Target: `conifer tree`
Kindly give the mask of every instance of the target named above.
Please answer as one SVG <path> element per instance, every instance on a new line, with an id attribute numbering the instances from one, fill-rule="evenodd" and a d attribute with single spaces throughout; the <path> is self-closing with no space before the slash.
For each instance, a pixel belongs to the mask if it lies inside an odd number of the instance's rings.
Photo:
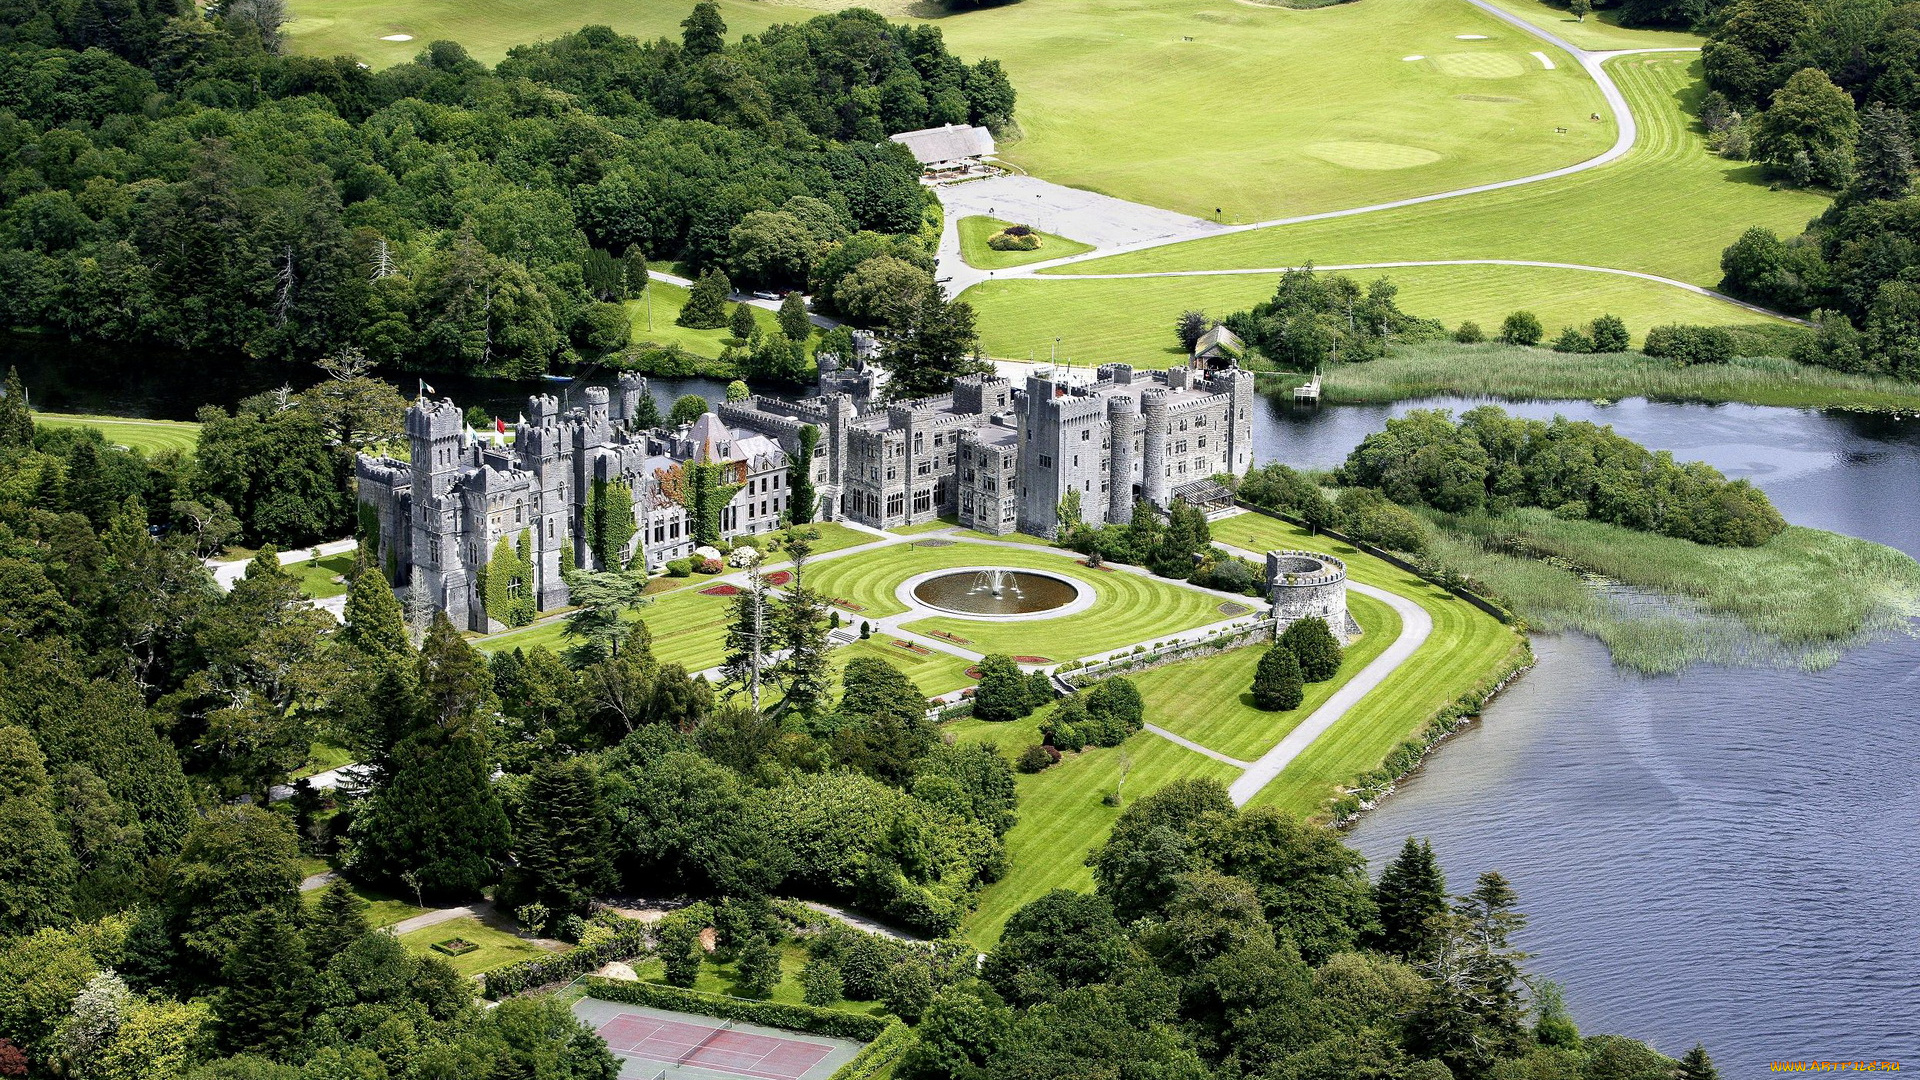
<path id="1" fill-rule="evenodd" d="M 322 893 L 316 913 L 306 928 L 304 935 L 313 967 L 317 970 L 326 968 L 327 963 L 369 930 L 364 914 L 366 905 L 345 882 L 336 880 L 327 885 Z"/>
<path id="2" fill-rule="evenodd" d="M 699 329 L 718 329 L 728 325 L 727 299 L 731 292 L 731 285 L 724 274 L 717 269 L 709 269 L 694 282 L 686 302 L 676 320 L 679 325 Z"/>
<path id="3" fill-rule="evenodd" d="M 402 609 L 390 586 L 380 574 L 369 567 L 363 567 L 354 577 L 345 603 L 342 628 L 334 639 L 368 658 L 398 659 L 411 653 Z"/>
<path id="4" fill-rule="evenodd" d="M 1253 703 L 1258 708 L 1268 711 L 1284 711 L 1298 707 L 1304 697 L 1303 682 L 1298 662 L 1293 653 L 1283 645 L 1275 644 L 1267 649 L 1258 662 L 1252 688 Z"/>
<path id="5" fill-rule="evenodd" d="M 1147 564 L 1159 549 L 1165 526 L 1157 509 L 1145 499 L 1135 501 L 1127 532 L 1129 561 L 1141 564 Z"/>
<path id="6" fill-rule="evenodd" d="M 777 620 L 764 579 L 756 567 L 748 571 L 747 581 L 733 600 L 733 613 L 725 637 L 727 653 L 722 669 L 725 682 L 747 692 L 754 710 L 760 709 L 761 691 L 772 664 L 770 655 L 777 647 Z"/>
<path id="7" fill-rule="evenodd" d="M 1385 951 L 1407 959 L 1418 957 L 1424 950 L 1428 920 L 1446 910 L 1445 880 L 1428 842 L 1409 836 L 1401 852 L 1384 870 L 1374 892 L 1379 924 L 1377 944 Z"/>
<path id="8" fill-rule="evenodd" d="M 727 27 L 714 0 L 701 0 L 687 19 L 681 23 L 683 31 L 683 47 L 690 57 L 697 58 L 720 52 L 724 47 Z"/>
<path id="9" fill-rule="evenodd" d="M 287 1061 L 302 1042 L 307 1016 L 314 1006 L 314 973 L 298 929 L 279 912 L 270 910 L 256 915 L 229 955 L 222 973 L 222 986 L 215 998 L 214 1013 L 222 1048 L 229 1053 L 255 1052 Z"/>
<path id="10" fill-rule="evenodd" d="M 642 393 L 640 397 L 635 415 L 631 422 L 633 427 L 644 430 L 662 427 L 663 419 L 657 402 L 650 393 Z"/>
<path id="11" fill-rule="evenodd" d="M 6 841 L 0 844 L 0 936 L 14 936 L 63 921 L 70 912 L 76 865 L 54 810 L 44 757 L 34 736 L 23 726 L 0 727 L 0 836 Z"/>
<path id="12" fill-rule="evenodd" d="M 0 447 L 30 448 L 33 444 L 34 427 L 24 387 L 15 368 L 9 367 L 4 383 L 0 385 Z"/>
<path id="13" fill-rule="evenodd" d="M 741 341 L 746 341 L 754 336 L 757 325 L 751 306 L 743 301 L 733 305 L 728 324 L 730 334 Z"/>
<path id="14" fill-rule="evenodd" d="M 625 293 L 628 298 L 639 298 L 650 284 L 650 275 L 644 254 L 637 245 L 629 244 L 622 257 Z"/>
<path id="15" fill-rule="evenodd" d="M 1324 682 L 1334 677 L 1338 672 L 1342 659 L 1342 649 L 1323 618 L 1310 617 L 1294 621 L 1281 635 L 1278 643 L 1293 653 L 1299 664 L 1302 679 L 1308 683 Z"/>
<path id="16" fill-rule="evenodd" d="M 783 334 L 789 339 L 800 342 L 808 340 L 812 332 L 812 323 L 809 317 L 805 298 L 797 291 L 791 291 L 783 298 L 778 313 L 778 320 Z"/>
<path id="17" fill-rule="evenodd" d="M 1914 175 L 1913 133 L 1905 112 L 1876 101 L 1860 111 L 1860 128 L 1855 147 L 1856 167 L 1849 195 L 1856 200 L 1893 200 L 1903 198 L 1912 187 Z"/>
<path id="18" fill-rule="evenodd" d="M 1677 1072 L 1678 1080 L 1718 1080 L 1718 1073 L 1702 1043 L 1696 1043 L 1695 1047 L 1686 1052 L 1681 1059 Z"/>
<path id="19" fill-rule="evenodd" d="M 556 761 L 545 761 L 536 766 L 530 778 L 515 830 L 516 869 L 513 892 L 516 903 L 537 901 L 556 913 L 584 913 L 593 897 L 612 883 L 610 819 L 602 803 L 599 775 L 586 759 L 574 757 Z"/>

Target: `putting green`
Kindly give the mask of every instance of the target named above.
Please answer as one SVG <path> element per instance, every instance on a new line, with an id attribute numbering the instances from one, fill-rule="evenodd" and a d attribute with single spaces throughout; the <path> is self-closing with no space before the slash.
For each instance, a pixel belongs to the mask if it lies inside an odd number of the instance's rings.
<path id="1" fill-rule="evenodd" d="M 1440 160 L 1440 155 L 1434 151 L 1400 144 L 1346 140 L 1335 140 L 1310 144 L 1304 148 L 1305 153 L 1328 163 L 1363 170 L 1390 170 L 1418 167 Z"/>
<path id="2" fill-rule="evenodd" d="M 1805 190 L 1774 190 L 1759 165 L 1725 160 L 1707 152 L 1693 116 L 1704 93 L 1697 58 L 1687 54 L 1618 57 L 1607 64 L 1640 121 L 1640 139 L 1626 156 L 1605 166 L 1550 180 L 1397 209 L 1192 241 L 1072 265 L 1073 274 L 1260 267 L 1449 258 L 1535 259 L 1642 271 L 1708 286 L 1719 282 L 1721 252 L 1745 230 L 1758 224 L 1792 236 L 1828 205 L 1828 198 Z M 1603 127 L 1581 118 L 1567 137 Z"/>
<path id="3" fill-rule="evenodd" d="M 1538 66 L 1530 57 L 1515 56 L 1507 53 L 1482 51 L 1449 53 L 1431 57 L 1428 61 L 1443 74 L 1459 78 L 1490 79 L 1514 78 L 1526 74 L 1530 66 Z"/>

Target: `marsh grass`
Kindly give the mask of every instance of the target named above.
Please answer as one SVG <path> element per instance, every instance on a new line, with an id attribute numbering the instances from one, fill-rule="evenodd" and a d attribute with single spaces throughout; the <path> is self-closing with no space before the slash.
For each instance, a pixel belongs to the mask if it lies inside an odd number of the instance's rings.
<path id="1" fill-rule="evenodd" d="M 1616 664 L 1653 674 L 1675 673 L 1695 664 L 1797 666 L 1815 670 L 1832 665 L 1846 648 L 1873 638 L 1914 631 L 1920 611 L 1920 563 L 1893 548 L 1829 532 L 1792 526 L 1761 548 L 1717 548 L 1593 522 L 1560 520 L 1541 510 L 1522 510 L 1489 518 L 1428 514 L 1441 529 L 1431 553 L 1442 565 L 1472 578 L 1510 603 L 1536 629 L 1549 632 L 1578 629 L 1607 643 Z"/>
<path id="2" fill-rule="evenodd" d="M 1920 384 L 1896 379 L 1851 375 L 1772 356 L 1743 357 L 1731 363 L 1682 367 L 1637 353 L 1568 354 L 1501 344 L 1467 345 L 1440 343 L 1403 346 L 1382 360 L 1336 367 L 1323 375 L 1323 391 L 1328 402 L 1379 403 L 1436 395 L 1525 399 L 1578 399 L 1643 397 L 1661 400 L 1735 402 L 1772 406 L 1836 408 L 1866 411 L 1920 411 Z M 1790 327 L 1755 329 L 1753 345 L 1761 345 Z"/>

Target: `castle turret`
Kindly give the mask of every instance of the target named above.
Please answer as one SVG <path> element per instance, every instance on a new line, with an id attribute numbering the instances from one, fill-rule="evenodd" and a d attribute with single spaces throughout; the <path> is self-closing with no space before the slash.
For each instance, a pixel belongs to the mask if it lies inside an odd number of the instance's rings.
<path id="1" fill-rule="evenodd" d="M 647 380 L 637 373 L 628 372 L 619 374 L 617 384 L 618 396 L 614 406 L 613 419 L 630 428 L 638 414 L 641 397 L 648 393 Z"/>
<path id="2" fill-rule="evenodd" d="M 1109 480 L 1109 496 L 1105 519 L 1111 524 L 1125 524 L 1130 520 L 1133 495 L 1134 447 L 1137 416 L 1131 399 L 1123 395 L 1115 395 L 1107 401 L 1110 449 Z M 1087 509 L 1090 518 L 1092 508 Z"/>
<path id="3" fill-rule="evenodd" d="M 1142 471 L 1141 496 L 1152 504 L 1163 509 L 1169 506 L 1170 498 L 1166 452 L 1167 447 L 1168 419 L 1166 391 L 1157 387 L 1144 390 L 1141 395 L 1143 432 Z"/>

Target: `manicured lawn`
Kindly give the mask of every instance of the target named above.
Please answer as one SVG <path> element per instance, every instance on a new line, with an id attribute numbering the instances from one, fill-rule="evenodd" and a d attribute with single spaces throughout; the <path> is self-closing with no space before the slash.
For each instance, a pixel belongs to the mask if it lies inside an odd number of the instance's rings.
<path id="1" fill-rule="evenodd" d="M 1214 539 L 1256 551 L 1285 547 L 1327 552 L 1347 560 L 1350 579 L 1392 590 L 1419 603 L 1434 618 L 1434 628 L 1426 643 L 1304 752 L 1253 800 L 1256 804 L 1275 805 L 1303 816 L 1316 814 L 1340 786 L 1377 765 L 1393 747 L 1413 734 L 1441 707 L 1478 686 L 1523 645 L 1517 634 L 1496 620 L 1433 585 L 1345 545 L 1260 515 L 1245 514 L 1212 523 Z"/>
<path id="2" fill-rule="evenodd" d="M 883 538 L 872 533 L 852 528 L 837 522 L 816 522 L 802 528 L 818 531 L 819 537 L 810 541 L 812 555 L 816 557 L 831 552 L 875 542 Z M 786 561 L 785 554 L 776 552 L 768 563 L 769 567 L 777 567 Z"/>
<path id="3" fill-rule="evenodd" d="M 1444 258 L 1532 259 L 1638 270 L 1710 286 L 1720 280 L 1719 254 L 1745 230 L 1758 224 L 1793 236 L 1828 205 L 1827 197 L 1809 191 L 1772 190 L 1759 165 L 1724 160 L 1707 153 L 1694 114 L 1703 93 L 1698 60 L 1687 53 L 1620 57 L 1607 64 L 1640 119 L 1639 140 L 1627 157 L 1603 167 L 1544 182 L 1387 211 L 1194 241 L 1075 265 L 1075 273 L 1111 273 L 1189 269 L 1226 269 Z"/>
<path id="4" fill-rule="evenodd" d="M 302 590 L 309 598 L 320 599 L 343 595 L 351 588 L 345 578 L 352 573 L 356 557 L 352 551 L 314 559 L 310 557 L 294 563 L 284 565 L 284 570 L 299 582 Z"/>
<path id="5" fill-rule="evenodd" d="M 1122 793 L 1129 802 L 1184 777 L 1211 777 L 1226 786 L 1239 774 L 1234 768 L 1142 731 L 1119 747 L 1084 751 L 1041 773 L 1016 775 L 1019 822 L 1007 833 L 1008 872 L 986 890 L 965 927 L 969 938 L 981 949 L 990 948 L 1015 910 L 1055 888 L 1090 890 L 1093 882 L 1084 858 L 1104 840 L 1124 807 L 1104 805 L 1102 799 L 1121 784 L 1123 761 L 1128 763 Z M 1037 718 L 997 725 L 969 718 L 946 726 L 960 741 L 992 741 L 1009 757 L 1038 741 Z"/>
<path id="6" fill-rule="evenodd" d="M 647 624 L 651 633 L 653 653 L 661 663 L 678 663 L 692 673 L 718 665 L 724 657 L 723 639 L 731 609 L 730 598 L 704 595 L 695 588 L 685 588 L 659 595 L 633 615 Z M 558 653 L 570 644 L 563 635 L 564 619 L 554 619 L 534 625 L 473 640 L 474 646 L 487 654 L 518 647 L 531 650 L 536 644 Z M 697 576 L 701 589 L 712 584 L 715 579 Z"/>
<path id="7" fill-rule="evenodd" d="M 1041 243 L 1032 250 L 997 250 L 989 246 L 989 238 L 1013 223 L 993 218 L 976 215 L 961 219 L 957 224 L 963 259 L 969 264 L 982 269 L 1000 269 L 1043 260 L 1068 256 L 1091 250 L 1092 246 L 1055 235 L 1035 232 Z"/>
<path id="8" fill-rule="evenodd" d="M 1020 94 L 1017 116 L 1023 136 L 1002 146 L 1003 157 L 1047 179 L 1190 213 L 1243 221 L 1371 203 L 1550 169 L 1589 157 L 1612 142 L 1612 124 L 1585 119 L 1606 106 L 1594 86 L 1564 54 L 1464 3 L 1380 0 L 1303 12 L 1213 0 L 1052 0 L 972 8 L 934 20 L 956 56 L 999 58 Z M 378 67 L 411 59 L 436 37 L 460 41 L 476 58 L 493 63 L 510 47 L 599 23 L 644 37 L 677 36 L 690 3 L 662 0 L 630 5 L 607 0 L 511 0 L 483 5 L 398 7 L 369 0 L 294 0 L 288 49 L 316 55 L 355 54 Z M 731 37 L 815 15 L 816 8 L 726 0 L 720 5 Z M 930 10 L 898 0 L 878 0 L 882 13 L 920 23 Z M 1536 48 L 1555 56 L 1556 70 L 1547 70 L 1528 53 Z M 398 44 L 378 40 L 399 32 L 415 38 Z"/>
<path id="9" fill-rule="evenodd" d="M 807 960 L 807 952 L 803 946 L 792 940 L 780 944 L 781 978 L 765 1001 L 783 1004 L 804 1004 L 804 997 L 799 975 Z M 709 954 L 701 965 L 692 989 L 705 993 L 736 996 L 747 996 L 737 982 L 737 965 L 734 961 L 718 959 L 718 954 Z M 665 983 L 665 970 L 661 961 L 651 958 L 631 963 L 636 975 L 646 982 Z M 879 1015 L 885 1007 L 872 1003 L 840 1000 L 830 1007 L 840 1011 L 868 1015 Z"/>
<path id="10" fill-rule="evenodd" d="M 964 297 L 974 306 L 985 352 L 1004 359 L 1043 355 L 1057 335 L 1064 354 L 1079 363 L 1126 362 L 1140 368 L 1163 368 L 1187 361 L 1172 331 L 1178 314 L 1191 308 L 1206 311 L 1218 318 L 1271 298 L 1278 275 L 1262 272 L 1204 277 L 1057 279 L 1044 276 L 984 282 L 968 290 Z M 1657 282 L 1612 274 L 1555 268 L 1478 266 L 1400 267 L 1339 271 L 1364 286 L 1383 276 L 1399 287 L 1398 304 L 1410 314 L 1442 320 L 1450 328 L 1472 319 L 1491 337 L 1509 312 L 1522 309 L 1536 313 L 1551 339 L 1563 326 L 1582 325 L 1607 312 L 1625 320 L 1636 344 L 1651 326 L 1675 322 L 1708 325 L 1784 324 L 1730 303 Z"/>
<path id="11" fill-rule="evenodd" d="M 108 443 L 153 454 L 165 450 L 177 450 L 189 453 L 195 448 L 200 428 L 199 423 L 125 418 L 109 416 L 36 412 L 32 416 L 35 424 L 51 427 L 92 427 L 100 430 Z"/>
<path id="12" fill-rule="evenodd" d="M 837 686 L 839 677 L 838 671 L 855 657 L 865 655 L 878 657 L 905 674 L 923 694 L 932 697 L 973 685 L 977 681 L 965 673 L 972 664 L 963 658 L 940 652 L 929 655 L 920 655 L 892 644 L 898 639 L 892 635 L 876 632 L 871 638 L 834 649 L 831 655 L 835 665 Z"/>
<path id="13" fill-rule="evenodd" d="M 1349 609 L 1366 632 L 1346 649 L 1340 672 L 1332 679 L 1306 686 L 1301 706 L 1282 712 L 1268 712 L 1253 707 L 1251 689 L 1256 666 L 1266 650 L 1263 645 L 1242 648 L 1203 659 L 1156 668 L 1130 677 L 1145 698 L 1147 721 L 1213 750 L 1249 762 L 1270 749 L 1398 637 L 1401 630 L 1401 617 L 1385 603 L 1352 592 L 1348 597 Z"/>
<path id="14" fill-rule="evenodd" d="M 957 519 L 942 518 L 928 522 L 889 529 L 889 532 L 900 535 L 912 535 L 954 528 L 957 526 Z"/>
<path id="15" fill-rule="evenodd" d="M 649 302 L 645 297 L 624 302 L 632 325 L 631 338 L 636 344 L 663 346 L 676 345 L 690 353 L 717 358 L 732 338 L 730 331 L 724 328 L 707 330 L 682 327 L 674 323 L 689 296 L 686 287 L 653 278 L 649 284 L 651 314 L 649 318 Z M 777 332 L 779 328 L 775 312 L 749 306 L 763 332 Z"/>
<path id="16" fill-rule="evenodd" d="M 299 770 L 291 774 L 291 779 L 299 779 L 336 768 L 354 762 L 354 752 L 321 742 L 313 742 L 310 747 L 309 755 Z"/>
<path id="17" fill-rule="evenodd" d="M 899 583 L 914 574 L 948 567 L 994 565 L 1048 570 L 1091 585 L 1099 599 L 1087 612 L 1042 621 L 1005 623 L 942 617 L 918 620 L 906 627 L 923 635 L 940 629 L 967 639 L 973 651 L 1047 656 L 1052 661 L 1063 661 L 1225 619 L 1215 597 L 1124 571 L 1089 570 L 1068 557 L 1016 549 L 961 543 L 940 547 L 901 546 L 824 563 L 809 572 L 811 586 L 826 594 L 861 606 L 864 610 L 841 613 L 855 622 L 904 611 L 894 595 Z"/>
<path id="18" fill-rule="evenodd" d="M 353 893 L 365 903 L 362 913 L 368 927 L 376 929 L 394 925 L 406 919 L 424 914 L 433 909 L 419 906 L 411 901 L 371 888 L 355 885 L 343 879 L 340 883 L 348 886 Z M 303 899 L 312 909 L 317 910 L 325 888 L 302 893 Z M 433 937 L 433 941 L 444 940 L 449 934 Z M 314 873 L 328 869 L 322 864 Z"/>
<path id="19" fill-rule="evenodd" d="M 417 955 L 436 957 L 450 963 L 460 975 L 470 976 L 533 957 L 548 955 L 551 951 L 532 942 L 469 917 L 463 917 L 400 935 L 398 939 L 409 951 Z M 434 943 L 445 941 L 456 937 L 481 946 L 478 950 L 456 957 L 450 957 L 431 948 Z"/>
<path id="20" fill-rule="evenodd" d="M 1595 11 L 1582 23 L 1567 11 L 1565 2 L 1553 6 L 1540 0 L 1488 0 L 1494 5 L 1520 17 L 1560 37 L 1576 47 L 1593 51 L 1660 48 L 1698 48 L 1706 40 L 1701 35 L 1679 30 L 1629 29 L 1618 26 L 1618 14 L 1612 10 Z"/>

